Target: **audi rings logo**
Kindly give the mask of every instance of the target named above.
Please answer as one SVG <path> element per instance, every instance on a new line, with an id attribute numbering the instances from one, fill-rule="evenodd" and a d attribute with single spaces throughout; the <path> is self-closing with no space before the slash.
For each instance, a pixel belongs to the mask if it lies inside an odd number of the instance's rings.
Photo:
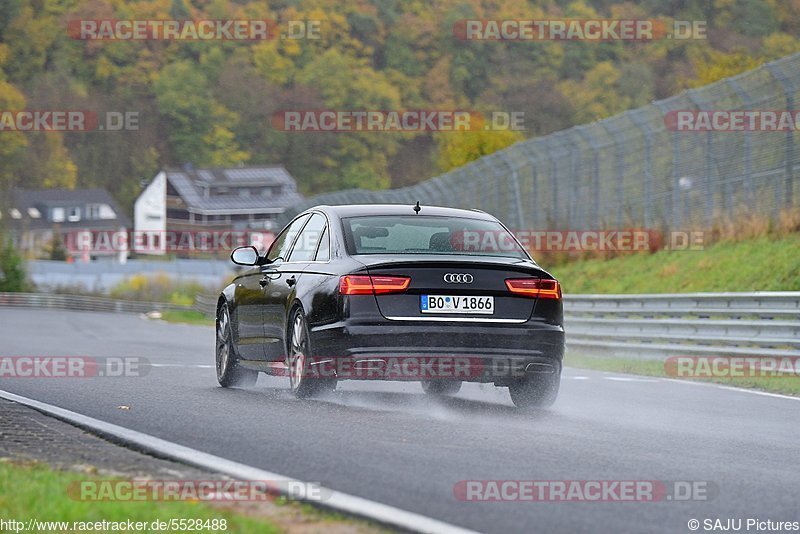
<path id="1" fill-rule="evenodd" d="M 467 284 L 472 283 L 474 279 L 473 275 L 469 274 L 461 273 L 446 273 L 443 278 L 446 283 L 458 283 Z"/>

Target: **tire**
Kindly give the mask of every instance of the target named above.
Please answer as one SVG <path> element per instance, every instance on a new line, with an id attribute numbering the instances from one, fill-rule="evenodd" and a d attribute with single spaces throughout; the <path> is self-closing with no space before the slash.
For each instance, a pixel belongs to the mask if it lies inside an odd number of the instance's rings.
<path id="1" fill-rule="evenodd" d="M 288 362 L 291 392 L 298 398 L 310 398 L 324 392 L 329 392 L 335 390 L 336 384 L 336 379 L 324 379 L 317 377 L 309 376 L 308 369 L 308 361 L 312 360 L 309 332 L 306 320 L 302 308 L 294 308 L 288 328 Z"/>
<path id="2" fill-rule="evenodd" d="M 226 302 L 218 309 L 216 324 L 216 371 L 219 384 L 226 388 L 245 388 L 254 386 L 258 377 L 258 372 L 240 367 L 233 343 L 230 313 Z"/>
<path id="3" fill-rule="evenodd" d="M 426 394 L 439 396 L 446 395 L 453 395 L 459 392 L 461 388 L 462 382 L 457 380 L 422 380 L 421 385 L 423 390 Z"/>
<path id="4" fill-rule="evenodd" d="M 524 409 L 529 409 L 546 408 L 552 405 L 557 398 L 560 385 L 560 373 L 537 373 L 528 375 L 524 378 L 509 385 L 509 391 L 513 402 L 517 408 Z"/>

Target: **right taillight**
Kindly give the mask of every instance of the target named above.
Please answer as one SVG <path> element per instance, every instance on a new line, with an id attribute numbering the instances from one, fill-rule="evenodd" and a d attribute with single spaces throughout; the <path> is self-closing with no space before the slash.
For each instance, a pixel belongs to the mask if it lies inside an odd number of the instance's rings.
<path id="1" fill-rule="evenodd" d="M 405 291 L 408 287 L 410 283 L 410 277 L 400 276 L 378 276 L 356 275 L 347 275 L 340 278 L 339 292 L 343 295 L 362 295 L 377 294 L 400 293 Z"/>
<path id="2" fill-rule="evenodd" d="M 510 292 L 518 295 L 532 298 L 555 299 L 561 299 L 562 295 L 560 285 L 556 280 L 533 278 L 521 278 L 517 279 L 506 279 L 505 284 Z"/>

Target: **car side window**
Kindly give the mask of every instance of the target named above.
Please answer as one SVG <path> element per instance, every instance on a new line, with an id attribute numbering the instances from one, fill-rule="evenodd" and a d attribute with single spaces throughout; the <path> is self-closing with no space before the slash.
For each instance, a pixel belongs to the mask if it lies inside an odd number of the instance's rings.
<path id="1" fill-rule="evenodd" d="M 324 216 L 318 213 L 313 213 L 297 239 L 293 248 L 289 255 L 288 261 L 297 262 L 309 261 L 313 260 L 322 233 L 326 225 L 326 220 Z"/>
<path id="2" fill-rule="evenodd" d="M 314 257 L 315 261 L 330 261 L 330 243 L 328 235 L 328 227 L 326 226 L 322 234 L 315 258 Z"/>
<path id="3" fill-rule="evenodd" d="M 271 247 L 267 255 L 267 260 L 273 262 L 279 259 L 283 261 L 287 261 L 287 255 L 296 237 L 309 217 L 309 215 L 304 215 L 295 220 L 286 228 L 279 235 Z"/>

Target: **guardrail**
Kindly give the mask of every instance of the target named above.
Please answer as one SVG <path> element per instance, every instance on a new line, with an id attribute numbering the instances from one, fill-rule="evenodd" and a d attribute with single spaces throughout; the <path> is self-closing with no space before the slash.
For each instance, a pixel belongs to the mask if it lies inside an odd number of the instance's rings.
<path id="1" fill-rule="evenodd" d="M 146 313 L 154 311 L 164 311 L 168 310 L 181 311 L 193 310 L 193 306 L 183 306 L 166 303 L 130 301 L 91 296 L 43 293 L 0 293 L 0 307 L 27 307 L 61 309 L 84 311 L 93 311 L 127 313 Z"/>
<path id="2" fill-rule="evenodd" d="M 196 296 L 193 306 L 193 309 L 201 313 L 209 318 L 214 318 L 216 315 L 216 307 L 218 299 L 218 295 L 206 295 L 200 294 Z"/>
<path id="3" fill-rule="evenodd" d="M 751 293 L 709 293 L 630 295 L 569 295 L 564 298 L 565 322 L 568 348 L 574 352 L 645 358 L 661 358 L 667 355 L 800 356 L 800 292 L 755 292 Z"/>
<path id="4" fill-rule="evenodd" d="M 800 292 L 756 292 L 752 293 L 713 293 L 626 295 L 568 295 L 564 297 L 565 323 L 568 350 L 575 352 L 609 356 L 630 356 L 653 359 L 675 354 L 686 355 L 800 356 Z M 172 310 L 194 310 L 214 318 L 217 295 L 198 295 L 192 306 L 181 306 L 165 303 L 126 301 L 99 297 L 41 293 L 0 293 L 0 306 L 28 307 L 130 313 Z"/>

